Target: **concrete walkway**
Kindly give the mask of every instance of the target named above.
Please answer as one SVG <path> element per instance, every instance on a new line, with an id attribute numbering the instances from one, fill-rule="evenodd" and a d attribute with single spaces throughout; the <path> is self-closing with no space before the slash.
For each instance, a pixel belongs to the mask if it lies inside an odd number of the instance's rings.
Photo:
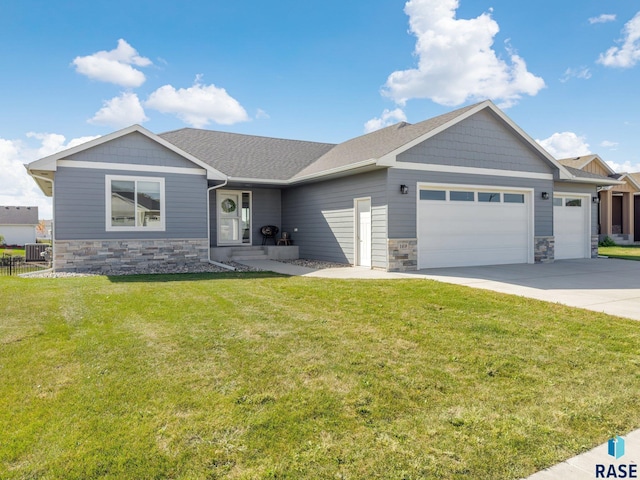
<path id="1" fill-rule="evenodd" d="M 274 261 L 246 261 L 242 263 L 252 267 L 284 274 L 328 278 L 357 279 L 429 279 L 533 298 L 640 320 L 640 262 L 600 258 L 579 260 L 560 260 L 551 264 L 511 265 L 431 269 L 408 273 L 394 273 L 359 267 L 348 267 L 317 270 Z M 607 470 L 609 465 L 634 464 L 638 465 L 640 461 L 640 429 L 623 436 L 626 454 L 618 460 L 609 455 L 606 443 L 559 464 L 530 476 L 526 480 L 579 480 L 596 478 L 596 465 L 604 465 Z"/>

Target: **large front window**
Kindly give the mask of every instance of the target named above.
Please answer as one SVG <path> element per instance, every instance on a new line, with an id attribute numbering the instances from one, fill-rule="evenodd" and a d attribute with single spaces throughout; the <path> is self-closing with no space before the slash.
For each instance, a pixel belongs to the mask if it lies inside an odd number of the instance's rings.
<path id="1" fill-rule="evenodd" d="M 106 175 L 106 231 L 151 230 L 165 230 L 164 195 L 164 178 L 116 176 Z"/>

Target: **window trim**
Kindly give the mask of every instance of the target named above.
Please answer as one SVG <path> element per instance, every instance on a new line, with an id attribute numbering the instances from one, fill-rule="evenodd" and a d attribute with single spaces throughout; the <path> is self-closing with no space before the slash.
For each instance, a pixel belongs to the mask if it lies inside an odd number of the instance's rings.
<path id="1" fill-rule="evenodd" d="M 113 175 L 105 175 L 105 230 L 108 232 L 149 232 L 166 231 L 166 205 L 165 188 L 165 178 L 161 177 L 133 176 Z M 112 181 L 131 181 L 136 183 L 135 189 L 137 193 L 137 182 L 158 182 L 160 186 L 160 221 L 158 225 L 150 226 L 112 226 L 112 210 L 111 195 Z"/>

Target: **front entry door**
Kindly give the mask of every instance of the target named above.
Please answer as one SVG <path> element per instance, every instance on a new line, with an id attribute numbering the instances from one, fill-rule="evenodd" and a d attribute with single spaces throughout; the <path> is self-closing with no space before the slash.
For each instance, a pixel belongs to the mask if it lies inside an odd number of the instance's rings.
<path id="1" fill-rule="evenodd" d="M 217 231 L 218 245 L 233 245 L 246 243 L 250 243 L 250 196 L 249 192 L 235 191 L 217 191 Z"/>
<path id="2" fill-rule="evenodd" d="M 356 264 L 360 266 L 371 267 L 371 201 L 368 197 L 367 199 L 358 199 L 355 201 L 356 223 L 356 245 L 357 253 Z"/>

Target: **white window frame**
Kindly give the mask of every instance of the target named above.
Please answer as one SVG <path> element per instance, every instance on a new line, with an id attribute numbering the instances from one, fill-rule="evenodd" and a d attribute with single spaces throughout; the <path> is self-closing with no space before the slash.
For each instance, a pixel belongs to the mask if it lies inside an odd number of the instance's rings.
<path id="1" fill-rule="evenodd" d="M 141 232 L 162 231 L 166 231 L 165 184 L 165 179 L 161 177 L 133 176 L 111 175 L 105 175 L 105 211 L 106 215 L 105 220 L 106 231 L 117 232 Z M 111 188 L 113 180 L 118 181 L 132 181 L 136 183 L 135 191 L 137 196 L 137 182 L 141 181 L 146 182 L 158 182 L 160 185 L 160 221 L 158 225 L 150 226 L 112 226 L 112 205 L 111 198 L 112 192 Z M 137 223 L 137 214 L 135 216 Z"/>

